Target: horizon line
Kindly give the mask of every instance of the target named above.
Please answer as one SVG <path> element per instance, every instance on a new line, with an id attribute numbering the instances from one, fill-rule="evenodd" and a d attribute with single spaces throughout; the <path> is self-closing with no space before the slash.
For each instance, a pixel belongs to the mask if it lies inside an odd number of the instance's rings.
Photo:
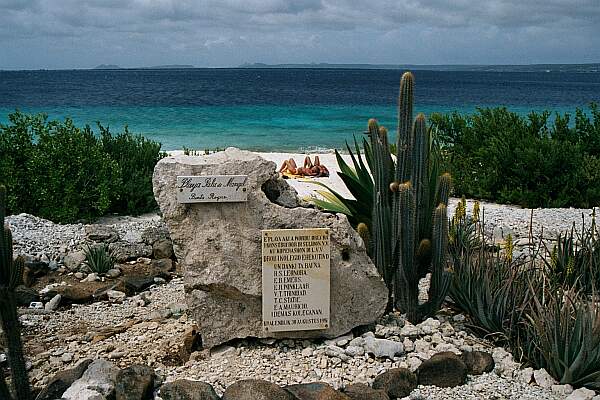
<path id="1" fill-rule="evenodd" d="M 267 68 L 274 69 L 278 68 L 285 69 L 303 68 L 308 69 L 327 69 L 327 65 L 334 69 L 352 69 L 359 66 L 364 67 L 360 69 L 398 69 L 414 67 L 424 69 L 423 67 L 451 67 L 455 68 L 466 67 L 475 67 L 479 68 L 492 67 L 532 67 L 555 66 L 581 66 L 583 67 L 600 66 L 600 62 L 568 63 L 540 63 L 518 64 L 467 64 L 463 63 L 451 64 L 394 64 L 386 63 L 382 64 L 362 63 L 331 63 L 323 62 L 317 63 L 313 62 L 309 63 L 279 63 L 273 64 L 258 62 L 250 63 L 246 62 L 236 66 L 197 66 L 189 64 L 172 64 L 149 66 L 123 67 L 118 65 L 110 64 L 101 64 L 93 67 L 37 68 L 5 69 L 0 67 L 0 72 L 39 71 L 66 71 L 109 70 L 113 71 L 120 70 L 171 70 L 194 69 L 256 69 Z"/>

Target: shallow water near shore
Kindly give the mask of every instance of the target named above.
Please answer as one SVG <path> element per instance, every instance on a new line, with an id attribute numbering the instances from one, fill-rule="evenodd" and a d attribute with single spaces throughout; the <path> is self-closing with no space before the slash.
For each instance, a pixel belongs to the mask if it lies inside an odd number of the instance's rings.
<path id="1" fill-rule="evenodd" d="M 376 118 L 392 131 L 396 125 L 396 99 L 401 71 L 393 70 L 187 69 L 183 70 L 109 70 L 45 71 L 0 71 L 0 123 L 7 123 L 9 114 L 17 108 L 25 112 L 46 113 L 52 119 L 72 118 L 77 125 L 101 123 L 118 132 L 127 124 L 131 131 L 161 142 L 165 151 L 186 147 L 203 150 L 232 146 L 261 151 L 285 150 L 302 152 L 343 147 L 345 142 L 362 133 L 369 118 Z M 600 102 L 600 73 L 575 74 L 555 72 L 549 73 L 415 71 L 417 86 L 415 94 L 415 111 L 427 113 L 456 111 L 469 114 L 479 107 L 505 106 L 523 116 L 532 111 L 548 110 L 573 113 L 576 107 L 585 107 L 592 101 Z"/>

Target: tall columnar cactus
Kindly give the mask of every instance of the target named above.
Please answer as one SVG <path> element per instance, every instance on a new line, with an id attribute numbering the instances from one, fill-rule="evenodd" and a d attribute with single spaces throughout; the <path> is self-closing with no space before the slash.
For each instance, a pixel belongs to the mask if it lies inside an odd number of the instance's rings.
<path id="1" fill-rule="evenodd" d="M 17 400 L 30 400 L 31 392 L 24 359 L 14 288 L 21 282 L 24 264 L 22 257 L 13 261 L 12 235 L 10 229 L 5 225 L 6 193 L 5 187 L 0 185 L 0 312 L 0 318 L 8 349 L 8 357 L 11 370 L 13 389 Z M 12 399 L 1 370 L 0 373 L 0 399 Z"/>
<path id="2" fill-rule="evenodd" d="M 370 120 L 368 128 L 372 152 L 374 191 L 372 226 L 370 240 L 373 260 L 390 290 L 390 310 L 394 305 L 407 314 L 408 319 L 415 322 L 436 312 L 445 298 L 450 282 L 450 276 L 446 269 L 448 231 L 447 206 L 451 182 L 450 175 L 446 173 L 439 176 L 434 145 L 424 115 L 420 113 L 412 122 L 414 79 L 412 73 L 408 72 L 402 76 L 400 87 L 396 162 L 392 159 L 388 148 L 387 131 L 380 128 L 375 120 Z M 427 303 L 419 304 L 418 295 L 418 282 L 428 271 L 432 274 Z"/>

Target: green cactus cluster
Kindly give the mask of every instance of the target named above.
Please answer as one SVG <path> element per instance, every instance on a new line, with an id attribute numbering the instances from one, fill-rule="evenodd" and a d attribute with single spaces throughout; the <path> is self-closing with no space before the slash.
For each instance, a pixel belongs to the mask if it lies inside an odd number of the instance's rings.
<path id="1" fill-rule="evenodd" d="M 367 236 L 371 254 L 375 264 L 390 290 L 388 309 L 396 308 L 406 313 L 410 321 L 417 322 L 436 313 L 443 301 L 450 285 L 450 274 L 446 269 L 448 238 L 447 206 L 452 177 L 447 173 L 439 175 L 435 148 L 424 114 L 418 114 L 413 122 L 414 76 L 408 71 L 402 77 L 400 85 L 398 127 L 395 161 L 390 153 L 386 129 L 382 127 L 373 119 L 369 121 L 368 129 L 373 163 L 372 170 L 374 182 L 372 224 L 369 235 L 361 232 L 363 238 Z M 431 271 L 431 281 L 427 303 L 419 304 L 419 281 Z"/>
<path id="2" fill-rule="evenodd" d="M 16 399 L 21 400 L 27 400 L 31 398 L 31 391 L 24 360 L 22 343 L 14 289 L 21 283 L 23 274 L 24 260 L 20 257 L 13 261 L 12 235 L 9 227 L 5 225 L 6 199 L 6 188 L 0 184 L 0 313 L 0 318 L 8 350 L 8 358 L 11 371 L 13 391 Z M 11 395 L 2 370 L 0 370 L 0 399 L 12 399 Z"/>

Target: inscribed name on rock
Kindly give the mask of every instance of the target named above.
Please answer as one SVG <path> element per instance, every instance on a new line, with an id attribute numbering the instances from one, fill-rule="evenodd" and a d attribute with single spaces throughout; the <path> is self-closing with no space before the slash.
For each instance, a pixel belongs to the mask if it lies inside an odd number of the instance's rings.
<path id="1" fill-rule="evenodd" d="M 211 176 L 177 176 L 177 199 L 179 203 L 225 202 L 243 202 L 247 201 L 247 191 L 248 175 L 213 175 Z"/>

